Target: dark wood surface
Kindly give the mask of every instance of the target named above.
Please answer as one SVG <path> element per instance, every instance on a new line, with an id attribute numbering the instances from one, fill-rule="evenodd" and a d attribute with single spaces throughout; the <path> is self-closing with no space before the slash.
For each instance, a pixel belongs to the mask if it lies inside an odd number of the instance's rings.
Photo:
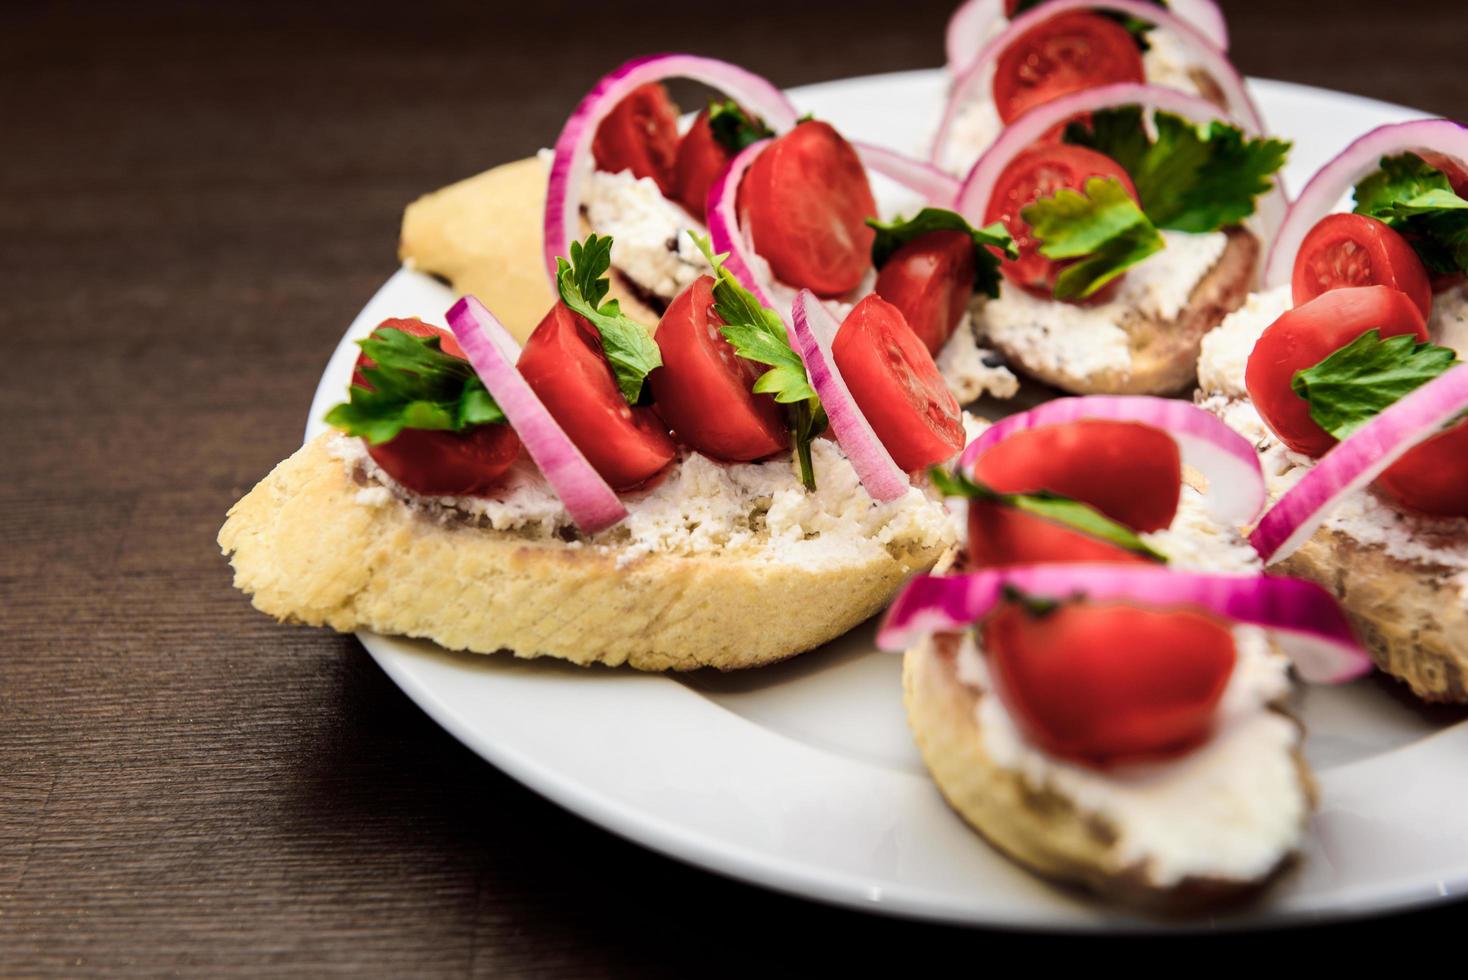
<path id="1" fill-rule="evenodd" d="M 319 370 L 346 324 L 393 268 L 400 209 L 416 195 L 548 143 L 576 98 L 609 66 L 637 52 L 684 48 L 737 60 L 783 84 L 938 64 L 947 3 L 936 0 L 737 4 L 443 3 L 8 3 L 0 6 L 0 321 L 9 349 L 0 404 L 0 974 L 326 972 L 580 976 L 780 973 L 852 963 L 873 967 L 964 953 L 976 967 L 1002 949 L 1042 956 L 1058 948 L 1049 940 L 975 933 L 865 917 L 781 897 L 693 870 L 624 842 L 541 800 L 459 746 L 399 693 L 350 636 L 275 626 L 235 593 L 213 540 L 227 506 L 296 445 Z M 1468 6 L 1456 1 L 1230 3 L 1238 62 L 1250 73 L 1331 86 L 1468 118 Z M 1352 939 L 1385 938 L 1384 929 L 1444 930 L 1458 908 L 1352 929 Z"/>

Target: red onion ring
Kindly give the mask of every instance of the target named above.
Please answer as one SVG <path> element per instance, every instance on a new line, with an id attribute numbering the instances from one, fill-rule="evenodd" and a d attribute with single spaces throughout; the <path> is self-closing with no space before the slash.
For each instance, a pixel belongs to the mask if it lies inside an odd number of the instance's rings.
<path id="1" fill-rule="evenodd" d="M 1006 30 L 986 44 L 968 67 L 954 80 L 932 148 L 930 159 L 941 167 L 952 126 L 962 105 L 976 98 L 992 98 L 993 73 L 1000 55 L 1022 34 L 1041 21 L 1070 10 L 1101 10 L 1129 14 L 1173 33 L 1183 42 L 1200 67 L 1218 84 L 1225 97 L 1228 114 L 1255 134 L 1264 131 L 1262 117 L 1246 89 L 1242 78 L 1221 50 L 1195 27 L 1163 9 L 1139 0 L 1049 0 L 1014 19 Z"/>
<path id="2" fill-rule="evenodd" d="M 1251 444 L 1215 416 L 1185 401 L 1147 396 L 1090 396 L 1055 399 L 1034 409 L 998 420 L 965 448 L 959 464 L 967 472 L 981 454 L 1016 433 L 1042 426 L 1068 423 L 1082 419 L 1101 419 L 1142 423 L 1166 432 L 1177 443 L 1183 462 L 1202 473 L 1209 481 L 1204 503 L 1215 518 L 1232 526 L 1252 522 L 1268 500 L 1258 456 Z"/>
<path id="3" fill-rule="evenodd" d="M 971 65 L 982 49 L 985 37 L 990 36 L 992 23 L 1005 19 L 1003 0 L 967 0 L 951 15 L 945 34 L 945 48 L 950 74 L 958 75 Z M 1218 5 L 1211 0 L 1169 0 L 1169 9 L 1177 16 L 1195 26 L 1201 34 L 1221 50 L 1226 51 L 1229 46 L 1229 36 L 1225 18 Z"/>
<path id="4" fill-rule="evenodd" d="M 1150 607 L 1195 606 L 1238 623 L 1267 628 L 1281 649 L 1289 655 L 1303 680 L 1315 683 L 1340 683 L 1368 673 L 1373 663 L 1356 638 L 1343 612 L 1328 592 L 1312 582 L 1279 576 L 1184 573 L 1137 565 L 1058 563 L 992 569 L 959 576 L 919 576 L 908 583 L 889 609 L 876 636 L 879 648 L 898 653 L 926 634 L 964 630 L 1001 603 L 1006 585 L 1039 597 L 1061 599 L 1080 594 L 1091 600 L 1124 600 Z"/>
<path id="5" fill-rule="evenodd" d="M 831 349 L 839 324 L 819 299 L 810 290 L 802 289 L 795 299 L 792 310 L 794 345 L 805 364 L 812 386 L 818 394 L 838 443 L 846 454 L 863 485 L 874 500 L 881 502 L 897 499 L 907 493 L 911 485 L 907 476 L 897 465 L 858 407 L 838 369 Z"/>
<path id="6" fill-rule="evenodd" d="M 1290 284 L 1296 255 L 1305 237 L 1320 219 L 1336 210 L 1343 196 L 1363 178 L 1379 168 L 1382 157 L 1410 151 L 1431 150 L 1468 162 L 1468 128 L 1444 119 L 1428 119 L 1380 126 L 1363 135 L 1317 171 L 1289 209 L 1271 247 L 1264 267 L 1263 282 L 1266 289 Z"/>
<path id="7" fill-rule="evenodd" d="M 583 533 L 594 534 L 617 523 L 628 515 L 615 493 L 582 454 L 514 366 L 520 350 L 514 339 L 481 302 L 471 295 L 461 298 L 447 313 L 447 320 L 467 357 L 573 521 Z"/>
<path id="8" fill-rule="evenodd" d="M 556 258 L 568 255 L 571 241 L 579 239 L 581 197 L 586 178 L 593 166 L 591 147 L 599 124 L 632 90 L 644 84 L 674 77 L 692 79 L 719 90 L 778 132 L 794 127 L 798 117 L 795 109 L 775 85 L 731 63 L 687 54 L 664 54 L 632 59 L 602 78 L 576 107 L 557 139 L 548 185 L 543 238 L 544 257 L 553 292 L 556 288 Z"/>
<path id="9" fill-rule="evenodd" d="M 866 169 L 886 177 L 923 196 L 926 202 L 941 208 L 952 208 L 961 184 L 958 179 L 923 160 L 916 159 L 886 148 L 854 141 L 853 146 Z"/>
<path id="10" fill-rule="evenodd" d="M 1160 87 L 1130 83 L 1117 83 L 1071 94 L 1036 107 L 1005 128 L 995 142 L 975 163 L 956 198 L 955 208 L 972 223 L 981 224 L 998 178 L 1015 157 L 1033 145 L 1045 132 L 1079 114 L 1128 105 L 1180 115 L 1196 123 L 1216 121 L 1233 122 L 1215 105 L 1199 97 Z M 1259 199 L 1255 208 L 1263 239 L 1269 241 L 1287 206 L 1281 182 L 1276 174 L 1273 188 Z M 1252 135 L 1258 135 L 1259 129 L 1245 122 L 1242 127 Z"/>
<path id="11" fill-rule="evenodd" d="M 1468 407 L 1468 364 L 1459 365 L 1398 400 L 1320 458 L 1305 476 L 1267 511 L 1249 538 L 1266 564 L 1272 564 L 1289 556 L 1315 533 L 1336 503 L 1349 494 L 1363 489 L 1410 449 L 1434 435 Z"/>

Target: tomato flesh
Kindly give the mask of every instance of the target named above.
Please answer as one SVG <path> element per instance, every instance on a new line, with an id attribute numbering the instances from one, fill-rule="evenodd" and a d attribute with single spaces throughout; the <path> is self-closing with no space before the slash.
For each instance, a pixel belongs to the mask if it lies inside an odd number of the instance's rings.
<path id="1" fill-rule="evenodd" d="M 416 493 L 435 496 L 461 496 L 482 495 L 496 489 L 520 452 L 521 444 L 513 429 L 508 424 L 488 424 L 473 427 L 461 433 L 438 430 L 404 429 L 390 441 L 376 445 L 368 443 L 367 450 L 372 459 L 399 484 Z M 396 329 L 417 337 L 438 336 L 443 353 L 467 360 L 455 337 L 448 331 L 428 325 L 419 319 L 386 319 L 377 329 Z M 371 388 L 361 371 L 375 363 L 362 352 L 355 363 L 352 384 Z"/>
<path id="2" fill-rule="evenodd" d="M 1381 221 L 1360 214 L 1338 213 L 1323 218 L 1305 237 L 1296 256 L 1292 279 L 1292 298 L 1296 305 L 1303 304 L 1328 291 L 1344 287 L 1379 285 L 1394 288 L 1408 295 L 1426 318 L 1431 315 L 1432 291 L 1426 267 L 1404 237 Z"/>
<path id="3" fill-rule="evenodd" d="M 966 311 L 973 296 L 976 262 L 972 238 L 962 231 L 937 231 L 922 235 L 898 249 L 880 269 L 874 291 L 900 310 L 912 330 L 935 358 L 951 336 Z"/>
<path id="4" fill-rule="evenodd" d="M 1126 604 L 1077 601 L 1038 615 L 1019 603 L 1005 603 L 981 625 L 982 640 L 993 674 L 996 691 L 1027 739 L 1053 755 L 1096 766 L 1172 757 L 1206 741 L 1237 658 L 1231 629 L 1210 615 L 1186 609 L 1148 609 Z"/>
<path id="5" fill-rule="evenodd" d="M 597 169 L 613 173 L 630 170 L 635 178 L 653 178 L 664 196 L 672 197 L 674 188 L 674 168 L 678 150 L 677 111 L 661 83 L 651 82 L 634 89 L 602 120 L 593 139 L 592 152 Z"/>
<path id="6" fill-rule="evenodd" d="M 974 479 L 1002 493 L 1025 493 L 1046 490 L 1090 505 L 1109 517 L 1139 532 L 1158 531 L 1171 525 L 1177 511 L 1182 481 L 1180 454 L 1175 440 L 1162 430 L 1141 423 L 1084 418 L 1070 423 L 1042 426 L 1015 433 L 982 453 L 974 464 Z"/>
<path id="7" fill-rule="evenodd" d="M 912 472 L 951 458 L 962 449 L 965 437 L 960 409 L 926 348 L 908 326 L 898 308 L 873 293 L 856 305 L 840 326 L 832 347 L 834 360 L 857 405 L 900 469 Z"/>
<path id="8" fill-rule="evenodd" d="M 1068 11 L 1044 20 L 1024 32 L 1001 53 L 996 64 L 993 86 L 994 102 L 1000 118 L 1006 125 L 1032 108 L 1069 94 L 1114 83 L 1146 81 L 1141 54 L 1129 31 L 1112 19 L 1085 11 Z"/>
<path id="9" fill-rule="evenodd" d="M 683 443 L 705 455 L 724 461 L 753 461 L 789 448 L 789 437 L 782 412 L 771 396 L 752 392 L 752 386 L 764 369 L 738 356 L 718 328 L 724 324 L 713 310 L 712 279 L 706 275 L 694 281 L 673 300 L 654 333 L 664 364 L 649 376 L 658 412 Z"/>
<path id="10" fill-rule="evenodd" d="M 624 490 L 638 487 L 666 467 L 676 456 L 676 448 L 662 421 L 650 407 L 631 407 L 621 394 L 594 326 L 558 302 L 535 329 L 521 353 L 517 366 L 526 381 L 587 460 L 613 489 Z"/>
<path id="11" fill-rule="evenodd" d="M 1338 442 L 1310 417 L 1308 402 L 1290 387 L 1295 372 L 1314 366 L 1371 329 L 1378 329 L 1382 337 L 1412 333 L 1420 343 L 1428 339 L 1424 317 L 1413 300 L 1398 290 L 1380 285 L 1334 289 L 1282 315 L 1262 333 L 1249 357 L 1244 380 L 1253 403 L 1271 429 L 1291 450 L 1317 458 Z"/>
<path id="12" fill-rule="evenodd" d="M 797 288 L 808 288 L 823 298 L 843 295 L 857 287 L 871 265 L 870 254 L 875 232 L 864 223 L 876 215 L 876 206 L 864 167 L 852 146 L 825 122 L 806 121 L 769 144 L 746 173 L 737 196 L 740 221 L 758 254 L 767 261 L 778 280 Z"/>
<path id="13" fill-rule="evenodd" d="M 701 222 L 706 221 L 707 201 L 709 192 L 732 158 L 731 154 L 715 137 L 709 123 L 709 109 L 703 109 L 678 145 L 673 175 L 674 197 L 687 211 Z"/>
<path id="14" fill-rule="evenodd" d="M 975 568 L 1004 567 L 1023 564 L 1058 562 L 1098 562 L 1155 564 L 1153 559 L 1053 521 L 1024 512 L 1005 504 L 970 499 L 968 503 L 968 554 Z"/>
<path id="15" fill-rule="evenodd" d="M 1016 156 L 998 177 L 986 212 L 985 223 L 1002 222 L 1013 238 L 1019 254 L 1017 259 L 1001 259 L 1001 272 L 1011 283 L 1039 295 L 1052 296 L 1057 277 L 1073 260 L 1052 260 L 1039 253 L 1040 244 L 1021 215 L 1024 208 L 1039 199 L 1050 197 L 1063 188 L 1083 191 L 1085 182 L 1092 177 L 1115 178 L 1134 200 L 1138 199 L 1132 180 L 1122 167 L 1105 155 L 1083 147 L 1059 143 L 1039 143 Z M 1110 285 L 1093 299 L 1100 299 L 1115 287 Z"/>
<path id="16" fill-rule="evenodd" d="M 1418 512 L 1441 517 L 1468 517 L 1468 423 L 1460 423 L 1412 448 L 1382 474 L 1376 486 L 1396 502 Z"/>

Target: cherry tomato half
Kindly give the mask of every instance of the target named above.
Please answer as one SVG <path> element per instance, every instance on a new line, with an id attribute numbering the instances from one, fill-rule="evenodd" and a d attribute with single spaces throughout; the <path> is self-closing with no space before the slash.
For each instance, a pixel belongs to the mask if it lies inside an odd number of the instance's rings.
<path id="1" fill-rule="evenodd" d="M 789 438 L 782 412 L 771 396 L 752 392 L 752 386 L 764 369 L 738 356 L 719 330 L 723 323 L 713 310 L 712 278 L 704 275 L 693 282 L 673 300 L 654 334 L 663 358 L 663 366 L 649 375 L 658 413 L 673 429 L 680 440 L 702 454 L 724 461 L 753 461 L 789 448 Z"/>
<path id="2" fill-rule="evenodd" d="M 653 178 L 664 196 L 672 196 L 674 188 L 674 169 L 678 148 L 677 111 L 661 83 L 652 82 L 638 87 L 626 96 L 599 125 L 593 141 L 592 150 L 597 169 L 613 173 L 630 170 L 636 178 Z"/>
<path id="3" fill-rule="evenodd" d="M 1114 20 L 1086 11 L 1067 11 L 1040 22 L 1015 39 L 998 57 L 993 84 L 994 103 L 1002 121 L 1007 124 L 1032 108 L 1071 93 L 1114 83 L 1146 81 L 1140 52 L 1130 33 Z"/>
<path id="4" fill-rule="evenodd" d="M 875 233 L 865 222 L 876 215 L 876 206 L 865 170 L 853 147 L 827 123 L 807 120 L 769 144 L 748 170 L 739 189 L 739 218 L 757 253 L 767 260 L 775 276 L 791 286 L 809 288 L 819 296 L 832 297 L 846 293 L 857 287 L 871 265 L 870 252 Z"/>
<path id="5" fill-rule="evenodd" d="M 706 108 L 698 114 L 689 130 L 682 138 L 678 146 L 673 177 L 674 197 L 692 215 L 702 222 L 706 220 L 707 200 L 710 189 L 732 159 L 731 154 L 715 137 L 709 123 L 709 110 Z"/>
<path id="6" fill-rule="evenodd" d="M 934 357 L 940 352 L 966 311 L 973 295 L 976 262 L 972 238 L 962 231 L 935 231 L 920 236 L 895 251 L 879 271 L 875 292 L 900 310 L 908 324 Z"/>
<path id="7" fill-rule="evenodd" d="M 1285 313 L 1262 333 L 1248 360 L 1244 379 L 1250 396 L 1265 422 L 1291 450 L 1317 457 L 1326 452 L 1338 441 L 1310 418 L 1308 402 L 1291 388 L 1294 373 L 1312 367 L 1372 329 L 1378 329 L 1382 337 L 1413 333 L 1420 342 L 1428 339 L 1424 318 L 1414 301 L 1405 294 L 1385 286 L 1337 288 Z"/>
<path id="8" fill-rule="evenodd" d="M 1177 510 L 1182 480 L 1180 456 L 1176 441 L 1164 431 L 1141 423 L 1084 418 L 1074 422 L 1039 427 L 1015 433 L 984 452 L 975 462 L 974 478 L 999 492 L 1014 493 L 1047 490 L 1090 505 L 1109 517 L 1137 531 L 1148 532 L 1170 527 Z"/>
<path id="9" fill-rule="evenodd" d="M 1058 523 L 1019 510 L 1004 504 L 971 500 L 968 504 L 968 549 L 970 558 L 975 568 L 1005 567 L 1022 564 L 1057 562 L 1102 562 L 1154 564 L 1150 558 Z"/>
<path id="10" fill-rule="evenodd" d="M 1237 658 L 1232 633 L 1226 625 L 1204 613 L 1184 609 L 1154 610 L 1125 604 L 1078 601 L 1038 615 L 1019 603 L 1005 603 L 981 625 L 982 637 L 999 696 L 1028 738 L 1049 753 L 1094 766 L 1174 756 L 1206 740 Z"/>
<path id="11" fill-rule="evenodd" d="M 376 445 L 368 444 L 368 454 L 388 475 L 408 489 L 424 495 L 443 496 L 480 495 L 495 489 L 519 454 L 521 444 L 513 429 L 507 424 L 479 425 L 460 433 L 439 430 L 405 429 L 390 441 Z M 458 358 L 467 359 L 453 334 L 415 319 L 386 319 L 378 328 L 396 329 L 417 337 L 438 336 L 442 352 Z M 375 363 L 363 353 L 358 355 L 351 383 L 370 388 L 360 370 Z"/>
<path id="12" fill-rule="evenodd" d="M 518 370 L 591 465 L 616 490 L 634 489 L 662 470 L 676 456 L 676 447 L 659 417 L 651 408 L 630 406 L 621 394 L 594 326 L 558 302 L 532 333 L 518 360 Z"/>
<path id="13" fill-rule="evenodd" d="M 1412 448 L 1382 474 L 1377 483 L 1378 488 L 1403 506 L 1426 514 L 1448 517 L 1468 517 L 1468 423 L 1460 423 Z"/>
<path id="14" fill-rule="evenodd" d="M 963 447 L 965 436 L 959 408 L 926 348 L 912 331 L 897 308 L 874 293 L 859 302 L 842 323 L 833 342 L 834 360 L 856 403 L 900 469 L 911 472 L 951 458 Z"/>
<path id="15" fill-rule="evenodd" d="M 1395 288 L 1408 295 L 1426 318 L 1431 314 L 1432 291 L 1425 266 L 1405 238 L 1381 221 L 1360 214 L 1341 213 L 1328 216 L 1315 225 L 1305 237 L 1296 256 L 1292 280 L 1293 303 L 1300 305 L 1330 290 L 1348 286 L 1380 285 Z"/>
<path id="16" fill-rule="evenodd" d="M 1013 238 L 1019 253 L 1019 259 L 1001 261 L 1001 272 L 1011 283 L 1041 295 L 1052 296 L 1057 275 L 1073 260 L 1052 260 L 1040 254 L 1039 243 L 1031 234 L 1029 225 L 1021 217 L 1021 210 L 1038 199 L 1052 196 L 1062 188 L 1081 191 L 1090 177 L 1115 178 L 1135 201 L 1138 197 L 1132 181 L 1123 168 L 1108 157 L 1087 148 L 1060 143 L 1040 143 L 1017 155 L 999 176 L 986 212 L 985 224 L 1001 220 Z"/>

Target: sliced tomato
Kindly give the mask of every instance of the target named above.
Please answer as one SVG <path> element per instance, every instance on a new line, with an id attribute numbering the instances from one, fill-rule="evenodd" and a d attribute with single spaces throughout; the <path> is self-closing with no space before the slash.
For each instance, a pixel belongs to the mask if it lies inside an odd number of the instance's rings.
<path id="1" fill-rule="evenodd" d="M 591 465 L 615 490 L 629 490 L 644 483 L 672 462 L 677 449 L 660 417 L 649 407 L 631 407 L 621 394 L 594 326 L 558 302 L 535 329 L 519 357 L 518 370 Z"/>
<path id="2" fill-rule="evenodd" d="M 1206 741 L 1237 658 L 1232 633 L 1226 624 L 1209 615 L 1188 609 L 1148 609 L 1122 603 L 1073 601 L 1039 614 L 1021 603 L 1005 603 L 981 625 L 983 645 L 993 672 L 996 691 L 1027 738 L 1050 754 L 1097 766 L 1175 756 Z"/>
<path id="3" fill-rule="evenodd" d="M 1301 305 L 1330 290 L 1350 286 L 1382 285 L 1397 289 L 1409 296 L 1427 318 L 1431 314 L 1432 290 L 1427 272 L 1422 262 L 1405 238 L 1379 220 L 1355 213 L 1339 213 L 1327 216 L 1314 226 L 1302 242 L 1295 260 L 1292 281 L 1292 295 L 1295 305 Z"/>
<path id="4" fill-rule="evenodd" d="M 1022 493 L 1046 490 L 1090 505 L 1109 517 L 1137 531 L 1148 532 L 1170 527 L 1177 510 L 1182 480 L 1180 456 L 1176 441 L 1164 431 L 1141 423 L 1084 418 L 1071 423 L 1043 426 L 1015 433 L 984 452 L 975 462 L 974 473 L 976 480 L 1002 493 Z"/>
<path id="5" fill-rule="evenodd" d="M 688 132 L 684 134 L 678 146 L 673 177 L 674 197 L 692 215 L 702 222 L 706 220 L 707 199 L 710 189 L 733 157 L 715 137 L 709 123 L 709 110 L 705 109 L 698 114 Z"/>
<path id="6" fill-rule="evenodd" d="M 934 357 L 940 352 L 966 311 L 973 296 L 976 263 L 972 238 L 962 231 L 937 231 L 922 235 L 898 249 L 881 268 L 875 286 L 875 292 L 900 310 L 908 324 Z"/>
<path id="7" fill-rule="evenodd" d="M 1002 121 L 1007 124 L 1032 108 L 1071 93 L 1114 83 L 1145 81 L 1145 72 L 1140 52 L 1130 33 L 1114 20 L 1086 11 L 1067 11 L 1042 21 L 1020 35 L 1000 55 L 996 65 L 993 86 L 994 103 Z"/>
<path id="8" fill-rule="evenodd" d="M 1424 343 L 1428 338 L 1425 321 L 1416 303 L 1403 292 L 1384 286 L 1337 288 L 1285 313 L 1263 332 L 1249 356 L 1245 374 L 1246 387 L 1255 406 L 1267 424 L 1291 450 L 1315 457 L 1322 455 L 1338 441 L 1310 418 L 1308 402 L 1292 390 L 1291 383 L 1296 372 L 1313 366 L 1374 328 L 1384 337 L 1410 333 Z"/>
<path id="9" fill-rule="evenodd" d="M 1062 188 L 1081 191 L 1090 177 L 1116 178 L 1132 199 L 1137 200 L 1137 194 L 1131 178 L 1121 166 L 1105 155 L 1083 147 L 1060 143 L 1039 143 L 1016 156 L 999 176 L 986 211 L 985 224 L 1001 220 L 1010 233 L 1019 252 L 1019 259 L 1003 259 L 1000 270 L 1011 283 L 1043 296 L 1052 296 L 1057 275 L 1074 260 L 1051 260 L 1038 253 L 1040 245 L 1021 216 L 1023 209 L 1038 199 L 1052 196 Z M 1094 298 L 1101 299 L 1111 291 L 1110 287 Z"/>
<path id="10" fill-rule="evenodd" d="M 1468 517 L 1468 423 L 1460 423 L 1412 448 L 1382 474 L 1377 483 L 1378 487 L 1390 497 L 1405 507 L 1430 515 L 1449 517 Z"/>
<path id="11" fill-rule="evenodd" d="M 1054 562 L 1104 562 L 1153 564 L 1152 559 L 1103 540 L 1004 504 L 971 500 L 968 505 L 968 553 L 976 568 L 1004 567 L 1022 564 Z"/>
<path id="12" fill-rule="evenodd" d="M 785 283 L 827 297 L 842 295 L 857 287 L 871 265 L 870 254 L 875 232 L 864 222 L 876 216 L 876 206 L 864 167 L 852 146 L 827 123 L 807 120 L 771 143 L 747 171 L 738 193 L 739 218 L 757 253 L 769 263 L 774 275 Z"/>
<path id="13" fill-rule="evenodd" d="M 417 493 L 436 496 L 462 496 L 483 494 L 498 487 L 504 475 L 519 454 L 521 443 L 512 428 L 506 424 L 479 425 L 460 433 L 437 430 L 405 429 L 390 441 L 376 445 L 368 444 L 368 453 L 385 472 L 403 486 Z M 438 336 L 442 352 L 458 358 L 467 359 L 452 333 L 417 320 L 393 318 L 383 321 L 378 328 L 396 329 L 417 337 Z M 358 355 L 351 383 L 371 388 L 361 370 L 375 365 L 364 353 Z"/>
<path id="14" fill-rule="evenodd" d="M 900 468 L 910 473 L 951 458 L 962 449 L 965 437 L 960 409 L 928 352 L 895 306 L 873 293 L 857 304 L 840 326 L 833 344 L 834 360 L 853 397 L 875 433 Z"/>
<path id="15" fill-rule="evenodd" d="M 1440 171 L 1446 176 L 1453 191 L 1460 197 L 1468 198 L 1468 167 L 1462 160 L 1433 151 L 1418 151 L 1418 156 L 1430 166 Z"/>
<path id="16" fill-rule="evenodd" d="M 724 323 L 713 310 L 712 279 L 706 275 L 694 281 L 673 300 L 660 322 L 655 336 L 664 364 L 649 376 L 658 412 L 682 442 L 705 455 L 724 461 L 753 461 L 789 448 L 789 435 L 781 409 L 770 395 L 753 393 L 752 386 L 765 369 L 739 357 L 718 329 Z"/>
<path id="17" fill-rule="evenodd" d="M 636 88 L 623 99 L 599 125 L 593 141 L 592 150 L 597 169 L 613 173 L 630 170 L 635 177 L 653 179 L 665 196 L 672 196 L 674 189 L 674 167 L 678 149 L 677 110 L 661 83 L 651 82 Z"/>

